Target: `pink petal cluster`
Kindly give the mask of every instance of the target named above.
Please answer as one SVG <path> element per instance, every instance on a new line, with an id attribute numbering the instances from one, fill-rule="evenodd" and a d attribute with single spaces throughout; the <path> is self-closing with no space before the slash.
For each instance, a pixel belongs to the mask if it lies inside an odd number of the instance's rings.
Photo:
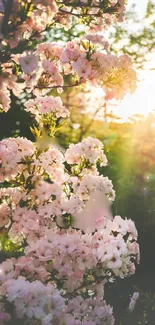
<path id="1" fill-rule="evenodd" d="M 1 169 L 3 173 L 3 179 L 19 185 L 12 188 L 5 188 L 0 191 L 0 223 L 1 227 L 9 227 L 8 235 L 13 242 L 26 245 L 22 257 L 9 259 L 1 264 L 0 277 L 2 294 L 13 306 L 16 318 L 24 319 L 25 325 L 30 319 L 32 323 L 37 320 L 41 324 L 65 325 L 72 324 L 99 325 L 104 323 L 108 325 L 114 324 L 114 320 L 111 307 L 102 300 L 105 282 L 115 277 L 124 277 L 132 275 L 135 271 L 135 264 L 139 262 L 139 247 L 137 243 L 137 232 L 134 224 L 131 220 L 123 219 L 119 216 L 113 218 L 110 209 L 110 203 L 114 198 L 115 194 L 112 183 L 109 179 L 98 173 L 97 168 L 98 163 L 105 166 L 107 162 L 102 143 L 98 140 L 88 137 L 78 144 L 70 146 L 64 155 L 58 148 L 51 146 L 42 150 L 38 150 L 34 143 L 24 138 L 6 139 L 0 142 Z M 82 300 L 81 293 L 84 288 L 88 295 L 88 299 Z M 94 294 L 93 298 L 89 298 L 89 290 L 93 290 Z M 75 300 L 68 299 L 68 295 L 74 295 Z M 61 282 L 62 292 L 58 291 Z M 1 310 L 5 313 L 5 304 Z"/>
<path id="2" fill-rule="evenodd" d="M 108 325 L 113 325 L 114 323 L 114 318 L 112 314 L 113 310 L 110 306 L 106 304 L 106 302 L 98 297 L 95 299 L 90 298 L 84 299 L 80 296 L 78 296 L 71 301 L 70 301 L 67 307 L 67 311 L 69 315 L 67 315 L 68 325 L 98 325 L 103 325 L 101 324 Z M 75 321 L 75 319 L 78 314 L 78 321 Z"/>
<path id="3" fill-rule="evenodd" d="M 25 104 L 26 110 L 27 111 L 31 112 L 34 115 L 38 122 L 41 122 L 41 119 L 42 115 L 46 114 L 50 114 L 52 117 L 57 119 L 61 117 L 61 118 L 65 118 L 69 116 L 70 113 L 69 112 L 63 105 L 60 97 L 47 96 L 41 97 L 38 96 L 37 98 L 33 100 L 33 99 L 28 100 Z"/>
<path id="4" fill-rule="evenodd" d="M 46 267 L 49 272 L 54 272 L 56 279 L 61 279 L 64 283 L 65 287 L 71 292 L 75 290 L 75 288 L 79 288 L 84 281 L 84 278 L 92 269 L 95 275 L 107 276 L 109 270 L 114 274 L 122 278 L 133 274 L 135 270 L 135 261 L 139 259 L 139 252 L 138 245 L 136 242 L 137 236 L 135 227 L 133 223 L 133 230 L 135 233 L 135 237 L 129 237 L 129 227 L 128 220 L 124 220 L 119 217 L 115 217 L 113 221 L 105 219 L 104 217 L 102 229 L 94 234 L 83 234 L 78 230 L 59 231 L 56 229 L 46 231 L 46 237 L 41 238 L 35 242 L 30 242 L 29 246 L 25 249 L 25 254 L 28 256 L 34 257 L 38 259 L 42 262 L 47 262 L 52 261 Z M 115 231 L 115 225 L 120 223 L 120 219 L 124 225 L 124 229 L 117 232 Z M 126 241 L 124 235 L 128 235 L 128 239 Z M 113 232 L 116 232 L 117 236 L 114 236 Z"/>
<path id="5" fill-rule="evenodd" d="M 49 282 L 46 286 L 41 282 L 37 280 L 32 282 L 27 281 L 25 277 L 20 277 L 17 279 L 11 279 L 7 281 L 3 284 L 1 289 L 3 295 L 6 295 L 7 301 L 12 303 L 14 305 L 16 314 L 19 319 L 25 317 L 30 320 L 34 318 L 40 320 L 42 325 L 54 324 L 58 319 L 61 325 L 61 317 L 63 320 L 63 309 L 65 305 L 64 300 L 61 296 L 59 291 L 51 284 Z"/>
<path id="6" fill-rule="evenodd" d="M 21 54 L 16 54 L 11 56 L 11 60 L 8 67 L 6 64 L 2 65 L 2 69 L 3 73 L 0 82 L 2 86 L 2 90 L 0 94 L 0 108 L 6 112 L 10 106 L 10 90 L 12 90 L 17 97 L 25 87 L 26 92 L 32 92 L 37 97 L 33 102 L 28 101 L 28 109 L 34 113 L 34 105 L 42 101 L 42 111 L 40 104 L 39 109 L 39 113 L 35 108 L 35 114 L 43 114 L 44 110 L 49 110 L 49 102 L 54 109 L 54 112 L 57 118 L 61 116 L 66 118 L 69 114 L 67 110 L 63 105 L 59 97 L 55 97 L 56 102 L 54 105 L 54 100 L 52 96 L 45 96 L 49 93 L 50 89 L 56 88 L 58 92 L 62 92 L 65 88 L 64 81 L 65 75 L 74 76 L 77 85 L 83 84 L 89 82 L 91 85 L 103 88 L 105 92 L 105 98 L 108 100 L 114 98 L 118 100 L 123 98 L 125 94 L 134 92 L 136 88 L 137 78 L 135 70 L 133 69 L 131 59 L 126 55 L 117 56 L 110 54 L 106 43 L 102 42 L 102 38 L 100 35 L 96 37 L 89 35 L 84 39 L 76 39 L 65 44 L 49 43 L 45 43 L 39 44 L 36 51 L 27 51 Z M 14 73 L 15 64 L 17 65 L 20 71 L 19 76 L 23 78 L 24 82 L 17 82 L 17 78 L 16 73 Z M 95 45 L 94 37 L 98 43 L 104 43 L 104 49 L 102 50 Z M 57 102 L 58 108 L 54 107 Z"/>
<path id="7" fill-rule="evenodd" d="M 0 77 L 0 111 L 2 111 L 6 112 L 9 110 L 11 102 L 10 95 L 10 91 L 12 91 L 15 96 L 19 96 L 26 84 L 17 82 L 18 80 L 16 75 L 12 75 L 12 74 L 9 67 L 9 70 L 2 66 L 3 70 L 2 74 Z"/>
<path id="8" fill-rule="evenodd" d="M 9 22 L 9 26 L 8 30 L 9 38 L 5 35 L 7 33 L 4 29 L 3 22 L 5 15 L 6 3 L 1 1 L 0 4 L 0 10 L 1 18 L 0 20 L 1 44 L 5 49 L 5 46 L 9 44 L 10 47 L 13 48 L 17 47 L 19 42 L 23 39 L 28 39 L 35 36 L 39 39 L 41 38 L 41 34 L 45 29 L 51 27 L 55 22 L 59 28 L 59 26 L 64 27 L 67 29 L 70 29 L 72 22 L 72 16 L 77 20 L 82 19 L 83 24 L 87 26 L 87 19 L 89 20 L 89 28 L 86 29 L 96 32 L 97 31 L 101 31 L 108 25 L 118 20 L 122 21 L 125 8 L 124 0 L 110 0 L 106 2 L 105 6 L 101 6 L 100 1 L 96 0 L 91 2 L 91 5 L 88 0 L 80 1 L 80 3 L 70 2 L 69 6 L 64 0 L 58 3 L 54 0 L 32 0 L 28 2 L 28 6 L 24 1 L 14 0 L 12 6 L 10 13 Z M 25 16 L 23 20 L 22 14 L 23 10 L 25 12 Z M 87 18 L 86 20 L 83 19 L 83 15 Z M 87 12 L 85 15 L 85 10 L 87 7 Z"/>
<path id="9" fill-rule="evenodd" d="M 94 139 L 90 137 L 87 138 L 82 140 L 82 142 L 77 144 L 71 144 L 67 150 L 65 154 L 65 158 L 68 163 L 71 164 L 82 164 L 83 161 L 87 160 L 91 163 L 89 164 L 96 164 L 99 160 L 100 166 L 105 166 L 107 163 L 107 159 L 104 153 L 103 152 L 103 145 L 98 139 Z"/>
<path id="10" fill-rule="evenodd" d="M 33 53 L 28 52 L 28 53 L 25 52 L 20 56 L 19 63 L 21 65 L 22 71 L 26 74 L 30 74 L 34 72 L 32 71 L 38 70 L 39 66 L 38 65 L 38 60 L 37 56 Z"/>
<path id="11" fill-rule="evenodd" d="M 1 228 L 7 225 L 9 221 L 10 217 L 9 219 L 10 211 L 8 205 L 6 202 L 2 202 L 4 203 L 0 204 L 0 228 Z"/>
<path id="12" fill-rule="evenodd" d="M 23 161 L 34 154 L 35 148 L 32 142 L 25 138 L 22 138 L 19 137 L 15 138 L 11 138 L 5 139 L 0 142 L 0 175 L 1 173 L 0 180 L 7 179 L 14 177 L 20 172 L 24 169 L 24 164 L 19 164 Z"/>

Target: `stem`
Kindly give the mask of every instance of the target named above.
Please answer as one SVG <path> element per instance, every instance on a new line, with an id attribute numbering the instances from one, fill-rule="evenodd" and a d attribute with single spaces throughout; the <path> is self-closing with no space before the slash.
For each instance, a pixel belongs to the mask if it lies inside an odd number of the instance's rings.
<path id="1" fill-rule="evenodd" d="M 60 13 L 58 14 L 67 14 L 72 15 L 76 17 L 85 17 L 89 16 L 96 17 L 101 17 L 101 13 L 100 12 L 95 14 L 95 13 L 90 14 L 90 13 L 83 14 L 79 13 L 79 15 L 77 12 L 77 14 L 70 11 L 70 12 L 64 10 L 60 8 L 59 9 Z"/>
<path id="2" fill-rule="evenodd" d="M 103 107 L 98 107 L 100 108 L 96 109 L 95 113 L 93 114 L 90 122 L 85 126 L 84 125 L 84 129 L 82 126 L 81 131 L 79 136 L 79 140 L 77 141 L 81 141 L 83 137 L 88 131 L 93 124 L 94 123 L 94 119 L 96 115 L 102 108 Z"/>
<path id="3" fill-rule="evenodd" d="M 78 292 L 78 290 L 82 290 L 81 289 L 89 287 L 90 285 L 96 283 L 94 284 L 98 284 L 103 281 L 106 277 L 105 276 L 101 276 L 97 277 L 97 276 L 92 280 L 90 281 L 85 284 L 83 283 L 80 287 L 75 290 L 74 291 L 74 292 Z"/>
<path id="4" fill-rule="evenodd" d="M 83 84 L 84 83 L 81 82 L 77 83 L 70 85 L 56 86 L 58 85 L 54 86 L 37 86 L 34 88 L 41 89 L 55 89 L 62 88 L 63 89 L 68 88 L 77 87 Z M 26 87 L 29 89 L 30 89 L 30 87 Z"/>

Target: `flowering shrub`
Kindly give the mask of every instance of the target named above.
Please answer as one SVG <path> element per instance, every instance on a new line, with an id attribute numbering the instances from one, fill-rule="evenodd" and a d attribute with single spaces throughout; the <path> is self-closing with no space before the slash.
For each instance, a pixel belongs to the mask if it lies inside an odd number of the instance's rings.
<path id="1" fill-rule="evenodd" d="M 96 29 L 99 21 L 99 29 L 109 17 L 108 10 L 115 17 L 115 10 L 121 16 L 124 9 L 123 1 L 107 1 L 105 5 L 99 2 L 88 2 L 30 1 L 9 1 L 1 1 L 1 31 L 4 36 L 2 43 L 2 59 L 0 83 L 0 103 L 1 109 L 7 112 L 10 105 L 10 95 L 12 91 L 17 97 L 23 91 L 31 94 L 31 98 L 25 102 L 25 110 L 33 116 L 36 124 L 31 130 L 36 139 L 36 143 L 21 137 L 4 139 L 0 143 L 0 228 L 6 231 L 11 241 L 20 246 L 21 256 L 6 259 L 1 265 L 0 272 L 0 286 L 1 290 L 0 315 L 1 323 L 9 322 L 14 323 L 21 319 L 23 324 L 54 325 L 60 324 L 65 325 L 81 324 L 88 325 L 114 325 L 113 309 L 104 300 L 104 286 L 107 281 L 113 281 L 117 276 L 122 278 L 132 275 L 135 271 L 135 265 L 139 260 L 139 247 L 137 243 L 137 232 L 134 224 L 131 220 L 123 219 L 119 216 L 113 217 L 110 210 L 110 204 L 116 198 L 112 183 L 107 177 L 98 174 L 98 166 L 106 166 L 107 162 L 102 143 L 98 140 L 90 137 L 75 145 L 71 144 L 65 152 L 46 141 L 46 135 L 53 136 L 70 114 L 59 95 L 67 87 L 75 87 L 88 82 L 93 85 L 103 87 L 105 91 L 105 98 L 112 98 L 121 99 L 128 91 L 132 92 L 136 85 L 136 74 L 128 57 L 124 56 L 117 57 L 110 54 L 106 44 L 101 37 L 96 37 L 97 43 L 91 35 L 85 38 L 76 39 L 66 44 L 62 43 L 45 42 L 38 44 L 35 50 L 12 53 L 6 63 L 4 54 L 7 47 L 12 48 L 16 47 L 21 39 L 29 39 L 38 33 L 39 35 L 54 23 L 66 25 L 69 16 L 84 17 L 82 22 Z M 66 85 L 65 79 L 68 75 L 71 79 L 72 84 Z M 51 89 L 55 89 L 58 94 L 51 96 Z"/>
<path id="2" fill-rule="evenodd" d="M 0 226 L 8 228 L 9 235 L 13 242 L 22 244 L 23 250 L 23 257 L 9 259 L 2 263 L 0 277 L 2 306 L 8 303 L 13 304 L 15 317 L 25 319 L 38 319 L 44 324 L 57 324 L 57 320 L 61 324 L 102 324 L 105 317 L 105 324 L 113 324 L 112 309 L 102 300 L 104 284 L 112 278 L 118 276 L 122 278 L 133 274 L 135 270 L 135 264 L 139 259 L 139 248 L 136 242 L 137 232 L 133 222 L 129 220 L 124 220 L 119 216 L 112 217 L 107 203 L 113 200 L 115 195 L 111 181 L 106 177 L 98 174 L 96 164 L 106 165 L 106 158 L 103 152 L 103 146 L 99 140 L 91 138 L 84 139 L 80 144 L 70 145 L 69 149 L 63 154 L 59 149 L 50 146 L 43 150 L 37 149 L 34 143 L 24 138 L 10 138 L 1 141 L 0 148 L 2 183 L 10 185 L 1 189 Z M 2 301 L 5 296 L 5 303 Z"/>

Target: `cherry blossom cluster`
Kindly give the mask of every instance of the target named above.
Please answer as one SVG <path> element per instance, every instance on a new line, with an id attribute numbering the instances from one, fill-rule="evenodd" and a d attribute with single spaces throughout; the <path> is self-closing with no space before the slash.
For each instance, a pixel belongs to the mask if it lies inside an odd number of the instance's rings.
<path id="1" fill-rule="evenodd" d="M 139 262 L 139 247 L 137 243 L 137 232 L 134 224 L 131 220 L 123 219 L 119 216 L 112 217 L 110 210 L 110 202 L 114 200 L 115 194 L 112 183 L 109 179 L 98 173 L 97 165 L 105 166 L 107 162 L 102 143 L 98 140 L 90 137 L 85 139 L 80 143 L 71 146 L 63 153 L 56 147 L 49 145 L 42 150 L 33 143 L 25 138 L 7 138 L 0 142 L 0 165 L 2 188 L 0 192 L 0 227 L 6 230 L 11 240 L 23 246 L 22 257 L 8 259 L 1 264 L 0 272 L 1 290 L 1 311 L 0 316 L 4 321 L 18 319 L 23 319 L 26 325 L 29 320 L 39 322 L 36 324 L 83 324 L 87 325 L 114 324 L 113 312 L 111 307 L 107 306 L 103 298 L 105 282 L 118 277 L 124 278 L 135 273 L 135 264 Z M 12 305 L 14 313 L 10 314 L 8 310 L 8 304 Z M 91 290 L 93 296 L 88 296 Z M 75 300 L 71 300 L 74 294 Z"/>
<path id="2" fill-rule="evenodd" d="M 65 154 L 65 157 L 68 164 L 75 165 L 81 165 L 84 161 L 89 160 L 90 163 L 95 164 L 96 164 L 99 159 L 101 162 L 100 166 L 105 166 L 107 163 L 107 159 L 105 155 L 102 150 L 103 148 L 103 144 L 97 139 L 92 140 L 89 136 L 88 138 L 81 140 L 83 141 L 77 144 L 71 144 L 67 150 Z"/>
<path id="3" fill-rule="evenodd" d="M 24 167 L 24 164 L 19 164 L 27 157 L 31 157 L 31 155 L 33 155 L 35 149 L 33 143 L 27 139 L 18 137 L 19 138 L 13 139 L 15 138 L 10 138 L 2 140 L 0 144 L 0 171 L 1 171 L 0 175 L 0 180 L 12 178 L 16 176 Z"/>
<path id="4" fill-rule="evenodd" d="M 55 0 L 48 0 L 40 1 L 30 0 L 26 1 L 18 0 L 1 0 L 0 3 L 0 14 L 1 12 L 0 21 L 1 43 L 4 50 L 8 43 L 11 48 L 15 48 L 22 39 L 28 40 L 32 36 L 38 36 L 38 34 L 44 31 L 48 27 L 54 23 L 54 18 L 57 13 L 58 9 Z"/>
<path id="5" fill-rule="evenodd" d="M 104 3 L 97 1 L 76 1 L 64 2 L 52 0 L 39 1 L 35 0 L 24 1 L 20 0 L 0 0 L 1 46 L 0 93 L 0 110 L 6 112 L 10 107 L 11 102 L 10 98 L 11 92 L 18 98 L 23 91 L 31 93 L 37 97 L 33 103 L 29 101 L 26 105 L 27 110 L 33 113 L 39 123 L 45 118 L 40 116 L 46 113 L 53 108 L 56 118 L 60 116 L 61 110 L 61 117 L 69 116 L 62 103 L 60 98 L 56 97 L 56 103 L 52 98 L 46 98 L 54 87 L 59 94 L 67 87 L 82 85 L 88 82 L 92 85 L 104 88 L 106 100 L 113 98 L 122 99 L 127 92 L 134 92 L 136 85 L 136 75 L 131 62 L 127 55 L 118 57 L 109 53 L 108 44 L 101 35 L 95 34 L 89 34 L 83 39 L 75 39 L 74 41 L 66 43 L 40 43 L 44 38 L 43 31 L 51 29 L 55 23 L 57 27 L 65 24 L 66 28 L 72 17 L 81 19 L 82 24 L 88 25 L 93 28 L 95 32 L 101 29 L 104 24 L 111 24 L 113 19 L 117 16 L 120 20 L 124 11 L 124 0 L 111 0 Z M 13 48 L 17 46 L 19 42 L 25 40 L 27 47 L 26 51 L 15 51 L 16 54 L 12 54 L 8 47 Z M 31 37 L 38 38 L 39 44 L 35 50 L 28 50 L 28 43 Z M 73 83 L 67 85 L 63 82 L 67 76 L 71 77 Z M 40 111 L 41 106 L 46 112 Z M 36 106 L 40 101 L 40 107 Z M 54 106 L 57 104 L 58 108 Z"/>
<path id="6" fill-rule="evenodd" d="M 44 216 L 48 219 L 51 215 L 59 217 L 66 213 L 72 214 L 82 209 L 88 200 L 90 195 L 97 191 L 104 191 L 106 196 L 110 201 L 114 200 L 115 194 L 112 183 L 107 177 L 99 174 L 95 164 L 106 165 L 107 161 L 103 151 L 103 145 L 99 140 L 91 138 L 84 139 L 79 145 L 76 153 L 79 158 L 74 164 L 71 158 L 71 146 L 64 154 L 57 148 L 50 146 L 42 150 L 36 148 L 35 144 L 25 138 L 10 138 L 2 140 L 0 144 L 0 163 L 1 181 L 9 181 L 14 187 L 3 188 L 0 195 L 2 202 L 0 210 L 1 218 L 1 226 L 8 223 L 8 217 L 10 213 L 14 222 L 10 231 L 15 236 L 22 236 L 22 234 L 30 234 L 30 222 L 33 229 L 40 231 L 39 219 Z M 27 190 L 30 186 L 31 191 Z M 83 156 L 80 156 L 82 150 Z"/>
<path id="7" fill-rule="evenodd" d="M 82 325 L 80 324 L 89 325 L 99 325 L 104 324 L 113 325 L 114 323 L 114 319 L 112 315 L 112 308 L 108 305 L 107 305 L 105 301 L 101 300 L 101 298 L 99 297 L 95 298 L 97 299 L 88 298 L 84 300 L 81 296 L 77 296 L 77 297 L 72 299 L 69 303 L 66 311 L 70 313 L 70 315 L 68 315 L 68 325 Z M 75 319 L 77 314 L 80 319 L 81 317 L 81 320 L 76 321 Z"/>
<path id="8" fill-rule="evenodd" d="M 10 90 L 18 97 L 23 90 L 30 93 L 31 91 L 36 98 L 26 103 L 26 109 L 34 114 L 37 120 L 40 120 L 40 115 L 47 113 L 53 108 L 56 117 L 66 117 L 68 114 L 62 103 L 60 98 L 49 97 L 50 91 L 55 88 L 59 94 L 68 87 L 80 86 L 88 83 L 93 86 L 100 87 L 104 89 L 106 99 L 116 98 L 118 100 L 123 98 L 126 93 L 132 93 L 136 88 L 137 79 L 135 70 L 133 69 L 131 59 L 126 55 L 117 56 L 109 54 L 106 42 L 103 49 L 97 46 L 87 39 L 76 39 L 65 44 L 51 43 L 45 43 L 39 44 L 36 51 L 26 51 L 21 54 L 12 55 L 9 63 L 2 64 L 0 82 L 1 86 L 0 97 L 0 109 L 7 112 L 10 106 Z M 67 76 L 72 79 L 72 83 L 66 85 L 63 79 Z"/>
<path id="9" fill-rule="evenodd" d="M 125 9 L 124 0 L 107 0 L 105 3 L 97 0 L 85 1 L 81 0 L 77 1 L 45 0 L 41 1 L 37 0 L 30 0 L 26 1 L 20 0 L 0 0 L 0 21 L 1 45 L 4 49 L 8 44 L 12 48 L 16 47 L 20 41 L 24 39 L 27 40 L 31 37 L 40 37 L 43 32 L 52 28 L 52 26 L 65 26 L 68 30 L 71 26 L 73 18 L 89 27 L 89 29 L 96 31 L 100 30 L 107 25 L 118 19 L 120 22 L 123 18 L 123 14 Z"/>
<path id="10" fill-rule="evenodd" d="M 42 97 L 37 97 L 37 98 L 33 100 L 33 99 L 28 100 L 25 105 L 26 106 L 26 110 L 32 113 L 35 117 L 39 124 L 41 124 L 41 120 L 44 115 L 51 113 L 52 117 L 53 117 L 56 119 L 58 119 L 60 117 L 65 118 L 69 116 L 69 112 L 63 105 L 60 97 L 46 96 Z"/>
<path id="11" fill-rule="evenodd" d="M 66 69 L 65 70 L 65 74 L 73 73 L 77 75 L 78 79 L 84 81 L 89 80 L 90 83 L 95 86 L 97 85 L 103 87 L 106 93 L 112 97 L 119 99 L 123 98 L 126 92 L 134 92 L 136 85 L 136 74 L 132 67 L 132 63 L 130 59 L 127 55 L 122 55 L 118 57 L 114 55 L 112 55 L 106 51 L 99 51 L 92 45 L 90 41 L 86 42 L 77 40 L 73 42 L 68 42 L 60 58 L 61 61 Z"/>
<path id="12" fill-rule="evenodd" d="M 11 279 L 5 282 L 2 286 L 2 294 L 7 297 L 7 302 L 14 304 L 15 312 L 18 319 L 26 318 L 30 320 L 31 319 L 35 319 L 40 321 L 40 323 L 44 325 L 49 324 L 56 324 L 59 320 L 59 324 L 63 324 L 63 310 L 65 306 L 64 300 L 61 296 L 59 291 L 55 289 L 53 285 L 49 283 L 46 285 L 39 281 L 38 280 L 30 282 L 23 277 L 19 277 L 18 279 Z"/>
<path id="13" fill-rule="evenodd" d="M 114 325 L 114 319 L 112 313 L 112 308 L 103 300 L 98 296 L 97 299 L 89 298 L 85 299 L 78 295 L 65 306 L 65 299 L 61 295 L 61 291 L 57 290 L 53 285 L 49 283 L 46 285 L 37 280 L 30 282 L 24 277 L 21 276 L 17 279 L 11 279 L 6 281 L 2 286 L 2 297 L 4 294 L 7 298 L 7 303 L 13 304 L 15 309 L 15 317 L 22 320 L 24 325 L 28 324 L 47 325 L 51 324 L 54 325 L 60 324 L 61 325 L 72 325 L 77 324 L 90 325 L 103 324 Z M 2 312 L 0 314 L 1 324 L 4 324 L 10 320 L 10 315 L 4 311 L 4 304 L 1 303 Z"/>
<path id="14" fill-rule="evenodd" d="M 5 64 L 1 66 L 0 71 L 0 111 L 4 111 L 6 112 L 9 110 L 11 102 L 10 95 L 10 91 L 14 92 L 13 93 L 16 97 L 20 96 L 21 93 L 25 87 L 24 83 L 20 82 L 18 82 L 18 80 L 17 76 L 13 74 L 11 65 L 9 64 Z"/>
<path id="15" fill-rule="evenodd" d="M 102 221 L 102 227 L 94 235 L 90 234 L 82 234 L 79 230 L 63 231 L 50 230 L 46 232 L 46 237 L 41 238 L 34 243 L 31 242 L 25 250 L 26 256 L 34 257 L 45 263 L 46 267 L 45 267 L 51 274 L 56 282 L 60 279 L 67 290 L 72 292 L 85 284 L 85 277 L 92 278 L 92 280 L 103 279 L 109 276 L 113 275 L 121 277 L 125 277 L 134 274 L 135 270 L 135 259 L 138 259 L 139 253 L 138 244 L 134 241 L 137 238 L 134 224 L 129 220 L 123 220 L 120 216 L 116 216 L 113 221 L 107 221 L 104 217 Z M 127 241 L 123 238 L 127 233 L 129 237 Z M 116 237 L 114 236 L 113 232 L 117 233 Z M 122 233 L 121 230 L 121 225 L 122 227 Z"/>
<path id="16" fill-rule="evenodd" d="M 127 55 L 122 55 L 119 57 L 112 55 L 104 49 L 102 50 L 94 45 L 90 40 L 81 40 L 77 39 L 66 44 L 48 43 L 43 43 L 38 45 L 38 48 L 35 54 L 24 53 L 20 56 L 13 56 L 12 59 L 16 61 L 16 63 L 21 65 L 22 70 L 24 74 L 23 77 L 26 81 L 26 87 L 38 88 L 40 89 L 35 89 L 36 96 L 40 90 L 44 89 L 44 93 L 48 87 L 56 86 L 61 88 L 63 84 L 62 72 L 65 75 L 73 75 L 77 84 L 82 84 L 88 81 L 93 85 L 103 87 L 104 89 L 110 96 L 118 99 L 123 98 L 126 92 L 133 92 L 136 87 L 136 73 L 132 67 L 132 63 L 130 59 Z M 38 60 L 38 65 L 34 64 L 37 56 Z"/>

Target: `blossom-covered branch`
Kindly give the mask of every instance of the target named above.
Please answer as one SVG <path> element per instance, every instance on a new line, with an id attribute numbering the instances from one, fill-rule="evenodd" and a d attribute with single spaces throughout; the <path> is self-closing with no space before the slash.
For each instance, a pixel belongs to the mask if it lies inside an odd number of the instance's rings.
<path id="1" fill-rule="evenodd" d="M 1 68 L 1 76 L 0 80 L 1 88 L 0 96 L 1 110 L 8 111 L 10 104 L 10 89 L 17 96 L 21 93 L 24 88 L 29 93 L 32 91 L 35 96 L 44 96 L 49 93 L 49 89 L 56 88 L 60 94 L 65 88 L 86 84 L 88 81 L 92 86 L 103 87 L 107 99 L 115 98 L 118 99 L 122 99 L 127 92 L 131 92 L 135 91 L 137 78 L 130 59 L 126 54 L 118 57 L 110 54 L 105 47 L 106 43 L 101 46 L 96 46 L 93 42 L 93 40 L 82 39 L 69 42 L 67 44 L 45 43 L 39 44 L 37 50 L 33 52 L 25 52 L 21 54 L 12 55 L 11 61 L 7 64 L 3 64 Z M 74 80 L 68 85 L 64 84 L 65 75 Z"/>

